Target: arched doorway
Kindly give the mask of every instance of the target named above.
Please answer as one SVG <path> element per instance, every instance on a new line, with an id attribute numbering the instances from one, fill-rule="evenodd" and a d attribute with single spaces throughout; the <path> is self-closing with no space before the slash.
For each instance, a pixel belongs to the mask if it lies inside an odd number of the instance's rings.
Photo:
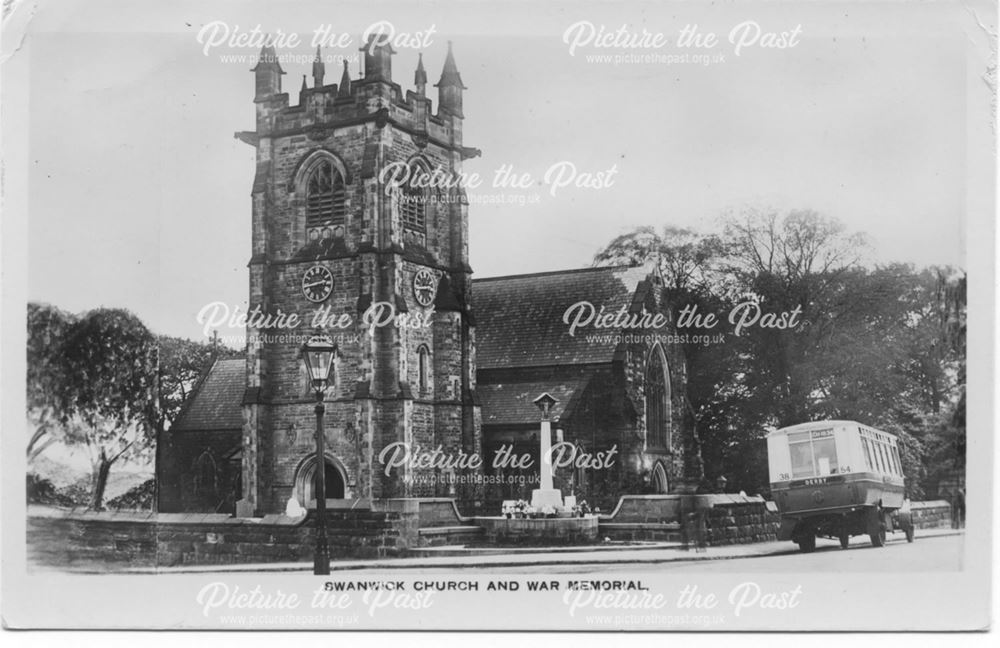
<path id="1" fill-rule="evenodd" d="M 295 483 L 295 490 L 296 498 L 307 508 L 315 507 L 315 487 L 316 465 L 315 455 L 302 462 L 297 472 Z M 340 462 L 328 456 L 324 463 L 324 483 L 326 499 L 342 499 L 346 497 L 346 485 L 345 472 Z"/>
<path id="2" fill-rule="evenodd" d="M 666 471 L 661 461 L 656 463 L 653 469 L 652 480 L 652 485 L 655 493 L 660 494 L 664 494 L 668 493 L 668 484 Z"/>

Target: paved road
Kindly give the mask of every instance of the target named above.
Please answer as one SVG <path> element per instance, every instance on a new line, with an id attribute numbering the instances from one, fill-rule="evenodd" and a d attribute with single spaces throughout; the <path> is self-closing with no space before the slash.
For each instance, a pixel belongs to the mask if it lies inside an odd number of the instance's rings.
<path id="1" fill-rule="evenodd" d="M 867 540 L 855 538 L 848 550 L 841 549 L 837 541 L 817 540 L 817 550 L 810 554 L 803 554 L 789 541 L 790 548 L 764 556 L 738 559 L 738 566 L 727 560 L 716 560 L 705 562 L 683 562 L 665 563 L 661 566 L 666 570 L 685 573 L 696 573 L 732 572 L 736 570 L 747 573 L 762 572 L 770 573 L 823 572 L 827 571 L 848 572 L 895 572 L 954 571 L 961 570 L 965 535 L 919 538 L 909 545 L 900 533 L 896 539 L 891 538 L 884 548 L 873 548 Z M 660 565 L 646 565 L 657 570 Z"/>
<path id="2" fill-rule="evenodd" d="M 916 572 L 961 570 L 965 535 L 957 535 L 917 538 L 913 544 L 907 543 L 901 534 L 892 534 L 883 548 L 873 548 L 864 537 L 853 538 L 849 549 L 841 549 L 837 541 L 819 539 L 815 553 L 801 554 L 793 543 L 773 543 L 774 550 L 766 555 L 721 559 L 605 564 L 599 562 L 579 564 L 547 565 L 543 567 L 504 566 L 421 568 L 420 574 L 443 573 L 506 573 L 517 574 L 542 569 L 545 573 L 658 572 L 707 574 L 712 573 L 735 573 L 862 572 Z M 689 551 L 690 558 L 713 558 L 713 549 L 701 554 Z M 391 569 L 365 569 L 364 573 L 402 573 Z"/>

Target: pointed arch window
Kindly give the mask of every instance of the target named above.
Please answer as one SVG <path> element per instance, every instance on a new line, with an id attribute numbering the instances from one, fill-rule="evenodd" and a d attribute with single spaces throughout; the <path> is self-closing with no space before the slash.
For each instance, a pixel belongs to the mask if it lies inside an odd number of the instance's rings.
<path id="1" fill-rule="evenodd" d="M 214 457 L 209 450 L 205 450 L 202 454 L 198 456 L 194 462 L 194 466 L 193 485 L 195 497 L 199 499 L 207 502 L 212 500 L 216 497 L 218 489 L 218 467 Z"/>
<path id="2" fill-rule="evenodd" d="M 404 229 L 419 232 L 426 232 L 426 219 L 427 189 L 420 186 L 426 171 L 421 164 L 411 164 L 408 182 L 403 183 L 399 195 L 399 206 L 401 218 Z"/>
<path id="3" fill-rule="evenodd" d="M 306 182 L 306 226 L 335 225 L 344 224 L 346 217 L 346 188 L 343 176 L 330 160 L 321 160 L 311 171 Z"/>
<path id="4" fill-rule="evenodd" d="M 645 397 L 647 445 L 652 447 L 669 449 L 671 441 L 670 436 L 671 416 L 670 395 L 670 387 L 665 359 L 661 348 L 658 346 L 653 348 L 649 355 L 645 375 Z"/>
<path id="5" fill-rule="evenodd" d="M 430 391 L 431 373 L 430 351 L 427 345 L 422 345 L 417 349 L 418 363 L 418 384 L 420 393 L 426 393 Z"/>

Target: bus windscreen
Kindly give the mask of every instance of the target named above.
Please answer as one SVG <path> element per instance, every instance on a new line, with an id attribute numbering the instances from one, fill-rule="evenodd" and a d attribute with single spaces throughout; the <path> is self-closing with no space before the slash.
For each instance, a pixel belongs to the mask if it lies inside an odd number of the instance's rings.
<path id="1" fill-rule="evenodd" d="M 788 435 L 788 439 L 792 471 L 792 478 L 818 477 L 836 474 L 838 467 L 835 441 L 832 430 L 815 430 L 817 431 L 793 433 Z"/>

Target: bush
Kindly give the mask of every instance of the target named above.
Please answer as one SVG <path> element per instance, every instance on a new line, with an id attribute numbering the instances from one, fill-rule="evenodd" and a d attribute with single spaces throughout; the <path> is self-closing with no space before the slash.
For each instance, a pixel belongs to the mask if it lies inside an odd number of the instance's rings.
<path id="1" fill-rule="evenodd" d="M 51 481 L 34 473 L 27 473 L 26 480 L 27 503 L 32 504 L 40 504 L 66 506 L 71 506 L 76 503 L 72 497 L 66 493 L 60 491 L 53 485 Z"/>
<path id="2" fill-rule="evenodd" d="M 106 502 L 107 508 L 111 509 L 148 510 L 152 510 L 155 491 L 155 479 L 150 479 L 134 487 L 121 495 Z"/>

